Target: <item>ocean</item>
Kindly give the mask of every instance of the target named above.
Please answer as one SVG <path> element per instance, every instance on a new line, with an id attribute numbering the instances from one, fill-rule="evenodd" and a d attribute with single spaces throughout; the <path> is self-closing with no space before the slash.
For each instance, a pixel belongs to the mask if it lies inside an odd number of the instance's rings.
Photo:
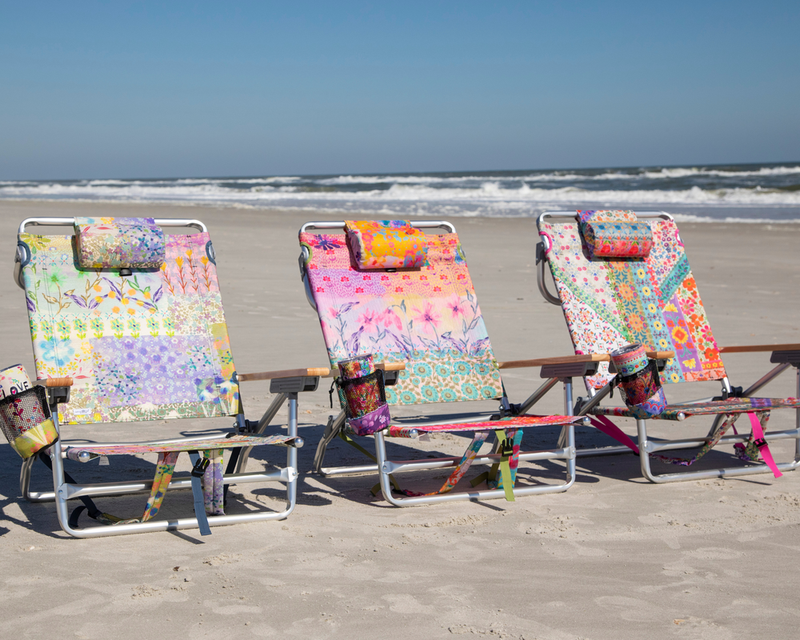
<path id="1" fill-rule="evenodd" d="M 680 219 L 702 221 L 771 222 L 800 223 L 800 162 L 792 163 L 581 169 L 410 173 L 205 178 L 0 181 L 0 199 L 91 201 L 184 204 L 325 211 L 344 215 L 359 212 L 397 217 L 534 217 L 543 211 L 606 208 L 667 211 Z"/>

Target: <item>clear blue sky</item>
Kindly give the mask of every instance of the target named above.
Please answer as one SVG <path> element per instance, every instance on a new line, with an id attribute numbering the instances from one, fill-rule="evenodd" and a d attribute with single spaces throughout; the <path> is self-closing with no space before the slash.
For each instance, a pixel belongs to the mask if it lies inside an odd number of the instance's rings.
<path id="1" fill-rule="evenodd" d="M 440 2 L 89 2 L 0 1 L 0 179 L 210 176 L 537 168 L 800 161 L 800 2 Z"/>

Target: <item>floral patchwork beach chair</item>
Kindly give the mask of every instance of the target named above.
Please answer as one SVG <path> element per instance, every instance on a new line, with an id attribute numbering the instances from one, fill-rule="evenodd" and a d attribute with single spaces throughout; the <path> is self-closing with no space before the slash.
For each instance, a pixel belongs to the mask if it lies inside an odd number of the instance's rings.
<path id="1" fill-rule="evenodd" d="M 558 376 L 550 377 L 523 405 L 511 406 L 503 393 L 499 368 L 517 366 L 553 366 L 567 362 L 595 366 L 592 356 L 499 364 L 495 359 L 454 226 L 444 222 L 353 221 L 306 223 L 300 231 L 301 271 L 309 301 L 318 313 L 332 368 L 341 362 L 369 354 L 386 368 L 386 399 L 390 407 L 496 399 L 500 404 L 495 412 L 437 421 L 394 420 L 374 427 L 377 466 L 323 467 L 323 459 L 329 442 L 338 435 L 350 440 L 344 413 L 331 419 L 316 452 L 314 471 L 327 475 L 378 470 L 384 499 L 398 506 L 453 499 L 513 498 L 520 495 L 567 490 L 574 481 L 574 417 L 526 415 L 527 409 L 558 382 Z M 463 457 L 438 457 L 405 461 L 388 460 L 386 438 L 401 439 L 407 443 L 434 432 L 467 432 L 475 435 Z M 565 460 L 567 477 L 560 484 L 515 485 L 517 464 L 522 461 Z M 439 490 L 423 493 L 401 488 L 396 473 L 455 467 Z M 553 425 L 561 427 L 563 446 L 551 450 L 521 451 L 522 432 Z M 489 488 L 450 492 L 472 463 L 490 466 L 489 471 L 478 478 L 476 484 L 486 479 Z M 495 437 L 492 453 L 479 454 L 480 447 L 493 432 Z"/>
<path id="2" fill-rule="evenodd" d="M 26 296 L 37 378 L 48 391 L 42 411 L 49 414 L 59 437 L 52 443 L 25 451 L 20 484 L 24 498 L 34 502 L 55 501 L 59 523 L 64 531 L 79 538 L 148 531 L 197 527 L 206 535 L 210 526 L 288 517 L 295 505 L 297 470 L 297 396 L 300 391 L 313 390 L 328 368 L 237 375 L 232 357 L 218 283 L 214 251 L 205 226 L 200 221 L 103 218 L 31 218 L 20 224 L 15 275 Z M 155 479 L 84 483 L 72 478 L 80 464 L 94 460 L 106 465 L 109 455 L 157 456 Z M 89 439 L 103 430 L 71 427 L 115 423 L 163 422 L 173 419 L 191 419 L 181 424 L 181 436 L 146 442 L 137 441 L 135 424 L 125 431 L 133 442 L 99 442 Z M 253 500 L 226 515 L 224 508 L 228 485 L 255 482 L 285 485 L 285 508 L 277 511 Z M 272 392 L 279 394 L 260 421 L 245 420 L 238 385 L 247 380 L 272 380 Z M 149 492 L 143 514 L 125 518 L 102 512 L 94 503 L 95 497 Z M 167 489 L 191 488 L 194 494 L 194 516 L 178 518 L 156 517 Z M 269 470 L 244 471 L 251 448 L 262 444 L 286 447 L 286 465 Z M 37 457 L 51 467 L 55 491 L 32 491 L 30 484 L 32 466 Z M 290 404 L 287 435 L 264 435 L 268 425 L 287 398 Z M 75 227 L 70 235 L 34 235 L 28 226 Z M 192 473 L 172 477 L 180 452 L 189 452 Z M 86 509 L 96 525 L 78 527 L 78 517 Z M 83 503 L 69 514 L 70 500 Z M 205 418 L 222 418 L 211 425 Z M 223 456 L 229 450 L 226 470 Z"/>
<path id="3" fill-rule="evenodd" d="M 668 214 L 619 211 L 546 212 L 537 219 L 541 242 L 537 250 L 539 288 L 547 300 L 562 307 L 576 354 L 608 353 L 636 343 L 651 351 L 670 352 L 675 356 L 659 360 L 657 378 L 664 384 L 705 381 L 720 381 L 720 396 L 688 403 L 668 404 L 651 413 L 636 407 L 619 407 L 601 403 L 624 378 L 623 372 L 610 371 L 608 363 L 601 363 L 596 374 L 585 377 L 589 396 L 578 400 L 574 413 L 591 415 L 594 426 L 625 444 L 608 450 L 625 450 L 625 445 L 640 455 L 642 473 L 649 481 L 658 482 L 769 472 L 779 476 L 782 470 L 796 469 L 800 461 L 800 401 L 796 398 L 763 398 L 755 395 L 779 374 L 800 364 L 800 345 L 719 347 L 714 338 L 675 222 Z M 746 389 L 729 384 L 721 353 L 769 351 L 774 368 Z M 647 432 L 648 420 L 683 420 L 696 416 L 713 416 L 713 425 L 705 437 L 674 440 L 652 440 Z M 733 444 L 735 457 L 725 468 L 655 474 L 651 467 L 651 460 L 689 467 L 719 442 Z M 770 411 L 781 408 L 796 409 L 795 429 L 765 433 Z M 794 460 L 776 464 L 768 443 L 781 439 L 794 440 Z M 638 444 L 625 435 L 612 421 L 611 417 L 637 419 Z M 738 435 L 733 425 L 742 414 L 747 414 L 751 428 Z M 544 265 L 549 265 L 556 286 L 557 296 L 547 290 Z M 682 456 L 666 452 L 678 450 L 696 449 Z"/>

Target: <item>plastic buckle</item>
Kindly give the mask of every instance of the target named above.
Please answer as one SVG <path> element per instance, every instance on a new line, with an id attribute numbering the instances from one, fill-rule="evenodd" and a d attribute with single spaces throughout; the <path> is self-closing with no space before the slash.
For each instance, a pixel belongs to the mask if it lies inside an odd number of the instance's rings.
<path id="1" fill-rule="evenodd" d="M 712 397 L 712 401 L 724 401 L 730 398 L 739 398 L 743 397 L 743 387 L 739 386 L 732 386 L 729 391 L 725 388 L 722 389 L 722 394 L 719 396 Z"/>
<path id="2" fill-rule="evenodd" d="M 329 394 L 330 408 L 333 408 L 333 396 L 337 383 L 338 378 L 334 378 L 332 382 L 329 390 Z"/>
<path id="3" fill-rule="evenodd" d="M 199 478 L 203 476 L 206 470 L 210 463 L 210 458 L 200 457 L 197 461 L 193 466 L 191 472 L 191 476 Z"/>
<path id="4" fill-rule="evenodd" d="M 248 433 L 256 433 L 258 426 L 258 421 L 256 421 L 245 419 L 244 422 L 244 429 L 241 429 L 237 423 L 234 423 L 235 432 L 230 433 L 228 437 L 236 434 L 241 432 Z"/>
<path id="5" fill-rule="evenodd" d="M 767 443 L 764 437 L 761 438 L 755 439 L 754 438 L 753 443 L 756 447 L 760 449 L 767 446 Z"/>
<path id="6" fill-rule="evenodd" d="M 537 265 L 545 258 L 546 252 L 544 244 L 541 240 L 536 246 L 535 260 L 535 264 Z"/>

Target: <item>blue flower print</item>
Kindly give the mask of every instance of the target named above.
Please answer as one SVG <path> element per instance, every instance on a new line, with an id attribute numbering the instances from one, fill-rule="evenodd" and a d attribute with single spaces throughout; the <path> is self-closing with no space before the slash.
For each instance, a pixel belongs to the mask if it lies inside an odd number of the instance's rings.
<path id="1" fill-rule="evenodd" d="M 69 339 L 59 339 L 54 337 L 40 342 L 39 346 L 42 351 L 42 359 L 46 362 L 50 363 L 59 368 L 66 366 L 72 359 L 75 353 L 74 349 Z"/>

